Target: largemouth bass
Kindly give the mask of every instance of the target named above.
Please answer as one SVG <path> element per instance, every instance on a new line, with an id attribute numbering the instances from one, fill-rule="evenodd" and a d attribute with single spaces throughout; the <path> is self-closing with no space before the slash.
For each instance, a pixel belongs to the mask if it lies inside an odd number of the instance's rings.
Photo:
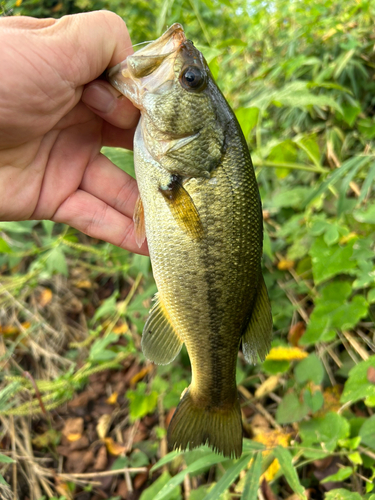
<path id="1" fill-rule="evenodd" d="M 206 443 L 226 456 L 240 457 L 242 450 L 242 421 L 236 382 L 236 362 L 240 343 L 247 362 L 256 363 L 258 355 L 263 360 L 269 348 L 272 329 L 271 309 L 261 269 L 263 231 L 261 201 L 247 145 L 235 116 L 214 81 L 204 57 L 186 37 L 181 24 L 174 24 L 159 38 L 108 71 L 108 81 L 142 111 L 134 140 L 135 170 L 140 194 L 134 215 L 136 237 L 139 245 L 147 238 L 158 293 L 143 330 L 142 348 L 146 357 L 157 364 L 168 364 L 176 357 L 184 342 L 190 358 L 192 371 L 192 382 L 183 395 L 168 428 L 168 441 L 170 448 L 190 449 Z"/>

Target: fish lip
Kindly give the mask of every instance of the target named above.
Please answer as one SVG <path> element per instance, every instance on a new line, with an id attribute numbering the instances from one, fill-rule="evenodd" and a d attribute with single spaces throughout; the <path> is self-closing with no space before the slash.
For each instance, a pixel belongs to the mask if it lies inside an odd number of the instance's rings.
<path id="1" fill-rule="evenodd" d="M 106 75 L 109 82 L 122 94 L 129 98 L 137 107 L 141 107 L 141 94 L 146 90 L 155 90 L 165 82 L 157 83 L 156 79 L 152 78 L 148 78 L 148 83 L 146 86 L 141 83 L 142 78 L 135 78 L 132 72 L 132 62 L 138 57 L 156 56 L 173 57 L 187 41 L 182 25 L 178 23 L 174 23 L 169 29 L 158 38 L 135 53 L 128 56 L 125 60 L 113 67 L 107 70 Z"/>

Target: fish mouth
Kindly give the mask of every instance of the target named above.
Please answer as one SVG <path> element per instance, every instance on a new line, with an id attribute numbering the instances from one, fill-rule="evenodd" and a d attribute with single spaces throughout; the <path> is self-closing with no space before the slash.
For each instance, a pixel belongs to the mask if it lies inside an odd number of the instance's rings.
<path id="1" fill-rule="evenodd" d="M 156 92 L 162 87 L 164 92 L 168 87 L 173 85 L 174 77 L 174 62 L 179 49 L 187 40 L 183 28 L 180 23 L 175 23 L 164 33 L 157 39 L 127 58 L 122 62 L 107 71 L 107 79 L 119 92 L 129 98 L 137 108 L 142 109 L 142 99 L 145 92 Z M 169 64 L 164 64 L 166 60 Z"/>

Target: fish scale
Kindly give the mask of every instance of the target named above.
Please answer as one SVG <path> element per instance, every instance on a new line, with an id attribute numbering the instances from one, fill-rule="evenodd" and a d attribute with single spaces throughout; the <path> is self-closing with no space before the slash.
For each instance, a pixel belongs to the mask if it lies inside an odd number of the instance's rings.
<path id="1" fill-rule="evenodd" d="M 135 216 L 137 237 L 141 243 L 146 235 L 158 293 L 142 334 L 142 347 L 146 357 L 159 364 L 171 363 L 185 342 L 191 363 L 192 379 L 190 386 L 184 392 L 168 429 L 168 441 L 171 448 L 192 448 L 207 443 L 215 450 L 227 456 L 240 456 L 242 448 L 242 427 L 238 393 L 236 387 L 236 367 L 238 350 L 242 342 L 245 358 L 251 362 L 264 357 L 269 347 L 272 330 L 272 316 L 260 265 L 262 250 L 262 210 L 256 179 L 246 143 L 236 118 L 213 80 L 206 62 L 200 52 L 186 39 L 181 26 L 176 24 L 157 40 L 109 71 L 109 81 L 141 109 L 141 119 L 135 135 L 134 146 L 135 169 L 140 195 Z M 142 213 L 144 217 L 145 235 L 142 230 Z"/>

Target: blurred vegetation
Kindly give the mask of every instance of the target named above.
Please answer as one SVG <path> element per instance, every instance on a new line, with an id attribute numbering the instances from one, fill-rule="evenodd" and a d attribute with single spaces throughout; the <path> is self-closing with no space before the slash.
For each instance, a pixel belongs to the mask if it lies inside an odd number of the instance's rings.
<path id="1" fill-rule="evenodd" d="M 125 393 L 126 425 L 131 425 L 156 412 L 159 419 L 148 442 L 137 444 L 142 455 L 126 452 L 117 468 L 154 465 L 140 498 L 158 500 L 188 498 L 192 500 L 302 498 L 337 500 L 375 499 L 375 266 L 374 262 L 375 222 L 374 186 L 375 172 L 375 63 L 374 2 L 363 0 L 170 0 L 52 1 L 18 0 L 1 2 L 5 15 L 54 16 L 105 8 L 116 12 L 125 19 L 134 44 L 155 38 L 170 24 L 181 21 L 187 33 L 205 55 L 220 88 L 235 111 L 250 148 L 262 196 L 265 223 L 264 272 L 272 304 L 275 332 L 272 351 L 265 362 L 254 367 L 245 364 L 241 354 L 238 363 L 238 382 L 244 410 L 244 456 L 238 461 L 226 460 L 207 449 L 165 455 L 162 446 L 165 435 L 164 414 L 175 407 L 190 378 L 186 351 L 170 366 L 156 368 Z M 148 367 L 139 349 L 139 336 L 155 289 L 148 259 L 88 238 L 67 227 L 47 222 L 0 222 L 0 302 L 0 358 L 1 370 L 0 415 L 4 436 L 24 415 L 44 413 L 71 399 L 95 372 L 119 368 L 124 359 Z M 4 438 L 0 466 L 3 477 L 13 485 L 11 443 Z M 132 173 L 132 154 L 107 147 L 104 152 L 121 168 Z M 71 480 L 64 495 L 74 499 L 82 484 Z M 8 492 L 5 480 L 0 478 L 5 496 Z M 45 477 L 40 484 L 46 495 Z M 62 491 L 49 486 L 57 496 Z"/>

